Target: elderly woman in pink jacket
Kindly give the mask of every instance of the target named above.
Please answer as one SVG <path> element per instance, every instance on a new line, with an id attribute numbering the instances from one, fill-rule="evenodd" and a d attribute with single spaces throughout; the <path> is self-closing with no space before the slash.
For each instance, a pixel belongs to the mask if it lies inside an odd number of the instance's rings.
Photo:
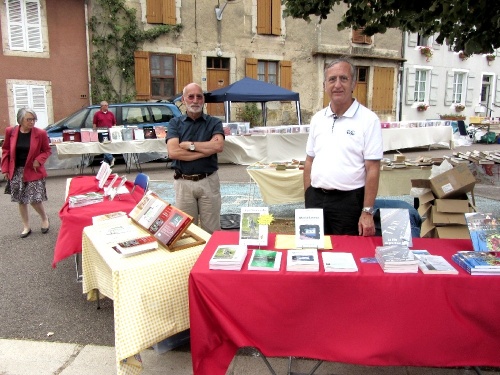
<path id="1" fill-rule="evenodd" d="M 47 175 L 44 165 L 51 153 L 48 136 L 45 130 L 35 127 L 37 116 L 33 109 L 23 108 L 17 112 L 17 121 L 19 126 L 10 127 L 6 129 L 5 139 L 2 148 L 1 172 L 10 184 L 11 202 L 18 202 L 23 228 L 20 237 L 26 239 L 32 232 L 29 218 L 28 205 L 31 205 L 41 218 L 41 233 L 46 234 L 49 230 L 49 219 L 43 204 L 47 199 L 45 179 Z"/>

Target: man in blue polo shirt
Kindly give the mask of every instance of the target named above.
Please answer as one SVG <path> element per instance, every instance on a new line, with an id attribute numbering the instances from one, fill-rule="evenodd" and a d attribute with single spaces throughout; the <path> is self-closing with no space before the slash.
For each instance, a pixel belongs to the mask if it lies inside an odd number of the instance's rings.
<path id="1" fill-rule="evenodd" d="M 311 120 L 310 131 L 306 147 L 306 157 L 304 172 L 305 208 L 322 208 L 324 215 L 324 234 L 341 234 L 371 236 L 375 235 L 375 227 L 373 217 L 375 200 L 378 189 L 380 169 L 380 161 L 383 156 L 382 136 L 380 121 L 376 114 L 362 105 L 352 96 L 356 83 L 356 69 L 350 61 L 344 58 L 340 58 L 333 61 L 326 67 L 324 75 L 324 90 L 330 97 L 329 106 L 316 113 Z"/>
<path id="2" fill-rule="evenodd" d="M 170 120 L 167 133 L 167 143 L 168 157 L 173 160 L 172 166 L 175 171 L 174 176 L 175 206 L 193 217 L 195 224 L 200 225 L 202 229 L 210 233 L 220 229 L 221 198 L 219 177 L 217 172 L 218 168 L 218 162 L 217 153 L 223 152 L 224 134 L 221 120 L 203 113 L 204 97 L 202 87 L 195 83 L 191 83 L 183 88 L 182 102 L 186 105 L 186 114 Z"/>

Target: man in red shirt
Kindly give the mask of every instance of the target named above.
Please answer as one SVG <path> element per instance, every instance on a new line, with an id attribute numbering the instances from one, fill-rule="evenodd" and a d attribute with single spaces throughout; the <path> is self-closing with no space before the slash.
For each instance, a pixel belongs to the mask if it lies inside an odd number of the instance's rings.
<path id="1" fill-rule="evenodd" d="M 93 126 L 94 132 L 98 128 L 110 128 L 116 125 L 116 120 L 114 114 L 108 110 L 108 104 L 105 100 L 100 103 L 100 111 L 96 112 L 93 118 Z M 108 154 L 104 153 L 104 161 L 108 163 L 113 168 L 115 160 L 112 154 Z"/>

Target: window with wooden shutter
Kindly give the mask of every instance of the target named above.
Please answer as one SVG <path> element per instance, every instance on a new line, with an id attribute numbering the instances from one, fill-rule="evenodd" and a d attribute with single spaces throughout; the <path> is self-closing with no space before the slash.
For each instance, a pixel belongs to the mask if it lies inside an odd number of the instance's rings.
<path id="1" fill-rule="evenodd" d="M 136 100 L 147 100 L 151 99 L 151 91 L 150 84 L 151 86 L 150 70 L 149 53 L 145 51 L 135 51 L 134 55 L 135 65 L 135 78 Z"/>
<path id="2" fill-rule="evenodd" d="M 42 33 L 40 5 L 39 0 L 7 0 L 7 14 L 9 41 L 9 48 L 13 50 L 29 52 L 43 52 Z"/>
<path id="3" fill-rule="evenodd" d="M 291 90 L 292 90 L 292 65 L 291 61 L 281 61 L 280 64 L 280 86 L 286 89 Z"/>
<path id="4" fill-rule="evenodd" d="M 281 0 L 257 0 L 257 33 L 264 35 L 281 35 L 281 20 L 282 16 L 281 7 Z"/>
<path id="5" fill-rule="evenodd" d="M 161 24 L 176 25 L 176 7 L 175 0 L 146 0 L 146 19 L 148 23 L 153 24 Z"/>
<path id="6" fill-rule="evenodd" d="M 181 92 L 186 85 L 193 82 L 192 65 L 192 56 L 190 55 L 180 54 L 176 56 L 177 62 L 177 93 Z"/>
<path id="7" fill-rule="evenodd" d="M 22 108 L 31 108 L 37 113 L 37 119 L 36 126 L 42 128 L 48 127 L 48 114 L 46 94 L 46 87 L 42 85 L 33 85 L 15 84 L 11 87 L 13 88 L 14 106 L 15 115 L 17 115 L 18 110 Z"/>
<path id="8" fill-rule="evenodd" d="M 356 30 L 352 29 L 352 42 L 358 44 L 365 44 L 369 45 L 372 44 L 372 38 L 369 36 L 363 34 L 364 28 L 360 28 Z"/>
<path id="9" fill-rule="evenodd" d="M 245 76 L 250 78 L 257 79 L 257 59 L 251 58 L 246 58 L 245 63 Z"/>

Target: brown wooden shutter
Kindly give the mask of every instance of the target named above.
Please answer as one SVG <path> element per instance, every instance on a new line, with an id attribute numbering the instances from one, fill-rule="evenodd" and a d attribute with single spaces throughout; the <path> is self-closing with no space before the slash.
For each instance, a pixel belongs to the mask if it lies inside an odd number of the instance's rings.
<path id="1" fill-rule="evenodd" d="M 280 64 L 280 86 L 286 89 L 291 90 L 292 90 L 292 65 L 291 61 L 281 61 Z"/>
<path id="2" fill-rule="evenodd" d="M 393 109 L 394 83 L 394 68 L 382 67 L 374 67 L 373 85 L 373 89 L 372 110 L 377 111 L 382 111 L 391 112 Z"/>
<path id="3" fill-rule="evenodd" d="M 163 17 L 162 10 L 162 6 L 163 0 L 147 0 L 146 3 L 146 15 L 147 23 L 154 24 L 161 24 L 162 22 Z"/>
<path id="4" fill-rule="evenodd" d="M 257 34 L 271 34 L 271 0 L 257 0 Z"/>
<path id="5" fill-rule="evenodd" d="M 150 70 L 149 53 L 145 51 L 134 51 L 135 69 L 135 78 L 136 100 L 149 100 L 151 97 L 151 83 Z"/>
<path id="6" fill-rule="evenodd" d="M 258 78 L 257 71 L 257 66 L 258 60 L 253 58 L 246 58 L 245 61 L 245 76 L 251 78 L 256 79 Z"/>
<path id="7" fill-rule="evenodd" d="M 363 34 L 364 28 L 360 28 L 357 30 L 352 29 L 352 41 L 353 43 L 362 44 L 372 44 L 372 40 L 371 37 Z"/>
<path id="8" fill-rule="evenodd" d="M 177 92 L 180 93 L 187 84 L 193 82 L 192 63 L 192 55 L 180 54 L 176 56 L 177 73 L 176 78 Z"/>
<path id="9" fill-rule="evenodd" d="M 280 36 L 281 34 L 281 0 L 270 0 L 272 1 L 271 12 L 271 23 L 272 29 L 271 33 L 274 35 Z"/>
<path id="10" fill-rule="evenodd" d="M 175 25 L 176 23 L 176 11 L 175 0 L 163 0 L 163 23 L 166 24 L 171 25 Z"/>

